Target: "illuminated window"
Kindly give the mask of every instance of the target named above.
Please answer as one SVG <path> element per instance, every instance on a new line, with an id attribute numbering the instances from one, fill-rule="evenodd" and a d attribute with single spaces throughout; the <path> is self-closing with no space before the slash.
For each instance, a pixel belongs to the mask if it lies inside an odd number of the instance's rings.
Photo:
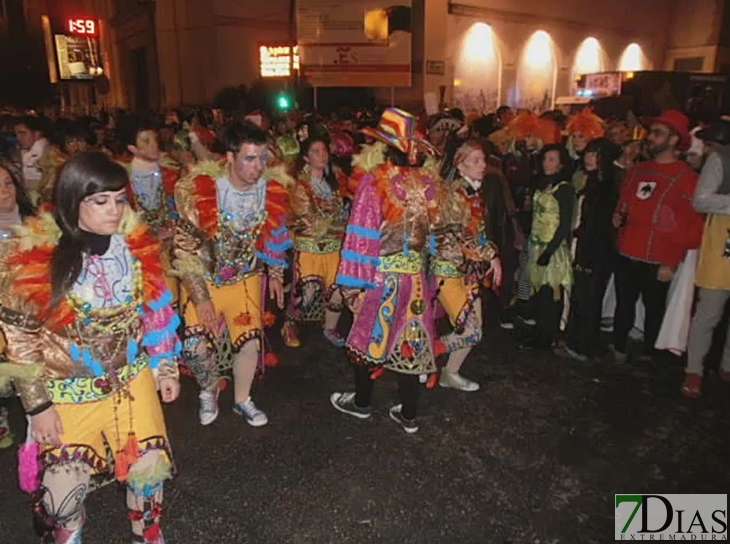
<path id="1" fill-rule="evenodd" d="M 501 64 L 497 40 L 492 28 L 484 23 L 475 23 L 467 30 L 460 43 L 456 57 L 454 73 L 454 105 L 466 112 L 486 113 L 495 109 L 499 106 L 499 96 L 501 76 Z"/>
<path id="2" fill-rule="evenodd" d="M 554 97 L 557 69 L 557 65 L 552 37 L 546 32 L 541 30 L 535 32 L 530 38 L 525 46 L 518 66 L 516 88 L 512 94 L 514 102 L 510 105 L 541 111 L 552 108 Z"/>
<path id="3" fill-rule="evenodd" d="M 624 51 L 619 62 L 619 71 L 639 71 L 645 69 L 645 56 L 640 46 L 635 43 L 631 43 Z"/>

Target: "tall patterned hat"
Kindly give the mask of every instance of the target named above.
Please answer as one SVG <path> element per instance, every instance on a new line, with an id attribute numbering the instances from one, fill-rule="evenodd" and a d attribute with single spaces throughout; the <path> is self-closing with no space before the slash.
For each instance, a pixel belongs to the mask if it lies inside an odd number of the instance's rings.
<path id="1" fill-rule="evenodd" d="M 406 154 L 410 154 L 414 151 L 420 151 L 435 155 L 439 154 L 435 147 L 417 133 L 416 128 L 416 119 L 410 114 L 397 108 L 388 108 L 383 113 L 376 128 L 368 127 L 361 130 L 364 135 L 371 137 L 399 150 Z"/>

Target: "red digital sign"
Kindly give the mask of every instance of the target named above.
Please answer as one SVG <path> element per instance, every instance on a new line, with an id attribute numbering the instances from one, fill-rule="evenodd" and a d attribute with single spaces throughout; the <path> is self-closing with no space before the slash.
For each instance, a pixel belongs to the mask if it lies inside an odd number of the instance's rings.
<path id="1" fill-rule="evenodd" d="M 67 27 L 69 34 L 74 35 L 96 37 L 98 32 L 98 25 L 97 20 L 85 18 L 72 18 L 67 21 Z"/>

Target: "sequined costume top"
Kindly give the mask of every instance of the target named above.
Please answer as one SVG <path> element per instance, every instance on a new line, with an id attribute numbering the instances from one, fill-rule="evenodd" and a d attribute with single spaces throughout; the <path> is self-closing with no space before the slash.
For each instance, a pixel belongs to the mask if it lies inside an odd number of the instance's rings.
<path id="1" fill-rule="evenodd" d="M 356 317 L 345 347 L 354 363 L 382 367 L 411 375 L 434 372 L 435 342 L 434 320 L 430 290 L 425 279 L 424 267 L 431 231 L 440 221 L 440 186 L 429 169 L 401 167 L 391 164 L 383 164 L 361 175 L 347 228 L 337 282 L 343 289 L 345 298 L 362 295 L 362 303 Z"/>
<path id="2" fill-rule="evenodd" d="M 442 211 L 440 224 L 435 228 L 432 240 L 434 257 L 430 264 L 431 272 L 441 277 L 466 277 L 471 282 L 482 282 L 489 267 L 490 254 L 496 253 L 496 246 L 488 239 L 485 206 L 481 192 L 474 188 L 464 178 L 458 178 L 447 187 L 441 202 Z"/>
<path id="3" fill-rule="evenodd" d="M 275 167 L 266 170 L 259 182 L 247 191 L 238 191 L 229 183 L 225 166 L 211 161 L 202 161 L 176 186 L 175 197 L 180 218 L 174 238 L 174 271 L 181 278 L 194 304 L 210 300 L 208 285 L 225 285 L 235 283 L 252 274 L 262 273 L 265 267 L 279 271 L 287 266 L 285 254 L 292 244 L 287 224 L 289 212 L 289 192 L 286 186 L 292 181 L 283 168 Z"/>
<path id="4" fill-rule="evenodd" d="M 171 231 L 178 216 L 175 203 L 174 190 L 176 185 L 180 178 L 180 170 L 172 165 L 160 165 L 151 172 L 138 172 L 133 169 L 133 161 L 120 163 L 128 170 L 130 181 L 128 192 L 131 205 L 153 229 L 157 233 L 163 233 L 167 239 L 166 231 Z"/>
<path id="5" fill-rule="evenodd" d="M 165 284 L 158 243 L 133 211 L 127 209 L 118 233 L 112 236 L 108 250 L 101 256 L 84 255 L 81 273 L 67 296 L 54 305 L 52 301 L 50 262 L 61 234 L 52 216 L 45 214 L 28 220 L 15 239 L 16 249 L 5 257 L 2 272 L 4 289 L 0 295 L 0 322 L 8 341 L 8 364 L 2 365 L 0 371 L 5 377 L 13 379 L 27 412 L 49 403 L 88 402 L 112 393 L 122 384 L 149 366 L 161 377 L 178 377 L 177 360 L 181 347 L 176 332 L 180 320 L 171 305 L 173 299 Z"/>
<path id="6" fill-rule="evenodd" d="M 300 174 L 292 190 L 291 204 L 292 210 L 291 228 L 297 250 L 312 253 L 330 253 L 341 250 L 348 215 L 343 205 L 343 199 L 339 190 L 334 191 L 325 180 L 313 180 L 307 167 Z M 345 187 L 346 183 L 345 176 L 340 169 L 336 167 L 335 172 L 339 187 Z"/>

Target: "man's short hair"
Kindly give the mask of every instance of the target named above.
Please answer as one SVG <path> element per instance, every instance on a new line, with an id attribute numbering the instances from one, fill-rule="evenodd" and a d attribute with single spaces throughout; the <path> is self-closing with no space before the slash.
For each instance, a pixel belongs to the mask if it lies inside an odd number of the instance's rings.
<path id="1" fill-rule="evenodd" d="M 234 122 L 226 129 L 224 138 L 225 150 L 234 154 L 239 152 L 243 144 L 265 145 L 267 141 L 266 133 L 259 127 L 253 123 L 247 120 L 242 122 Z"/>

